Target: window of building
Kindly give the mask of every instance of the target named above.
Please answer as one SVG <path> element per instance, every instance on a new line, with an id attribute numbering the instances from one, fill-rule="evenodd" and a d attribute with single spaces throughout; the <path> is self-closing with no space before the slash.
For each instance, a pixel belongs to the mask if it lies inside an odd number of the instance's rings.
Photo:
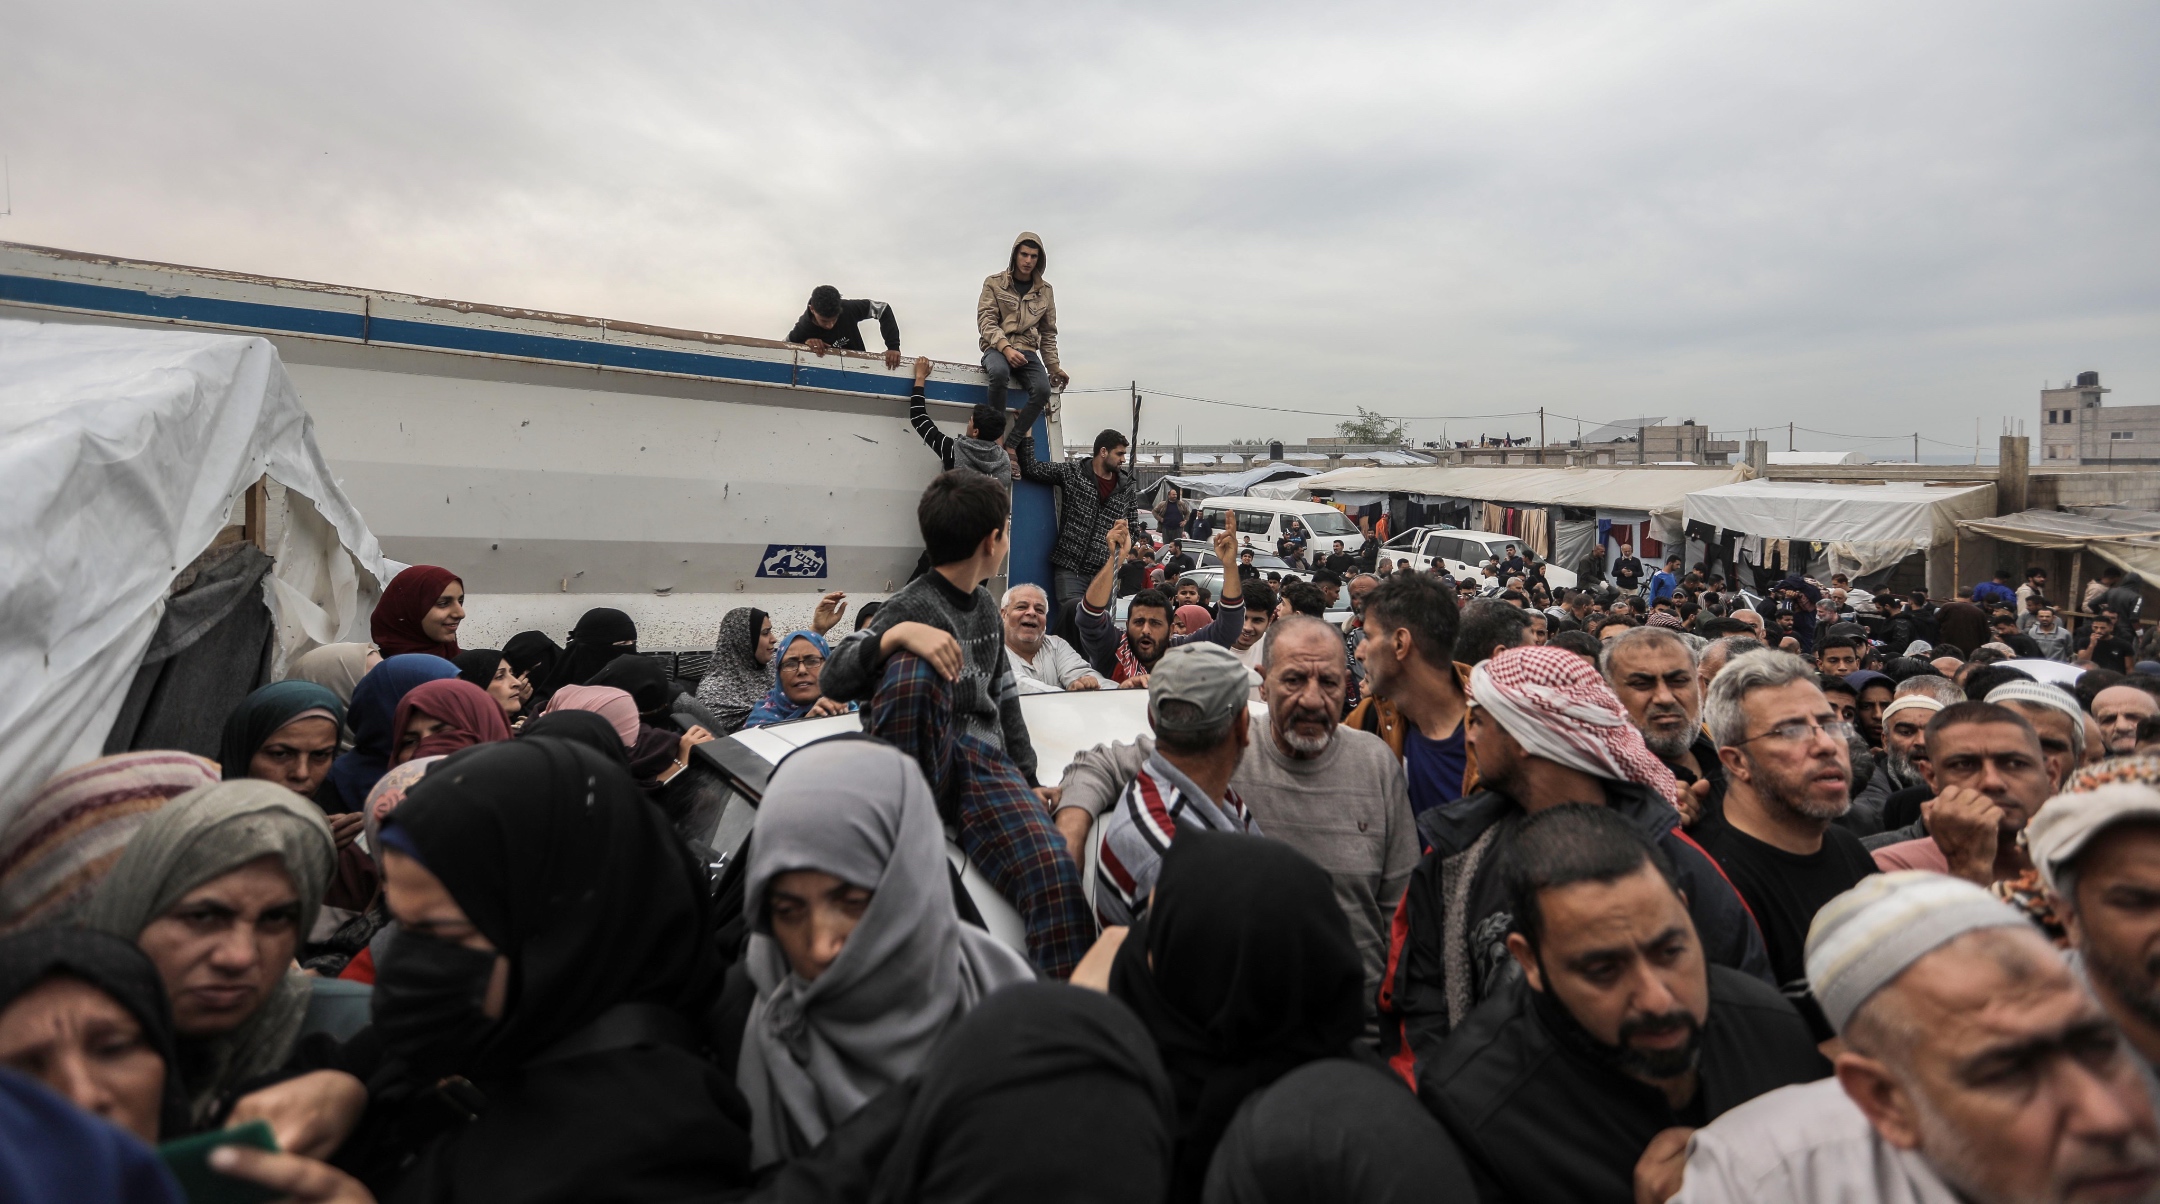
<path id="1" fill-rule="evenodd" d="M 2110 435 L 2111 440 L 2125 440 L 2134 439 L 2136 433 L 2133 431 L 2112 431 Z"/>

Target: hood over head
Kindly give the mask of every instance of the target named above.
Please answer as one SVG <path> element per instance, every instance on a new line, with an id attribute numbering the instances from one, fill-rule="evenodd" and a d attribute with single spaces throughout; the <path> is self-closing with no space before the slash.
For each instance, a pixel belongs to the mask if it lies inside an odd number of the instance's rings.
<path id="1" fill-rule="evenodd" d="M 1033 232 L 1024 230 L 1016 236 L 1009 255 L 1008 270 L 1017 276 L 1017 257 L 1018 251 L 1023 243 L 1033 243 L 1040 251 L 1040 259 L 1034 279 L 1040 281 L 1047 271 L 1048 258 L 1046 249 L 1040 236 Z"/>

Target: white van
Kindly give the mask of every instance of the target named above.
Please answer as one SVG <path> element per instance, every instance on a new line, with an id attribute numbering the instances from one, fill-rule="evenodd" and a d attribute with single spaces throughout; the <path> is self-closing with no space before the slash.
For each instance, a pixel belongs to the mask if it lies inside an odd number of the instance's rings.
<path id="1" fill-rule="evenodd" d="M 1284 533 L 1285 519 L 1296 518 L 1309 534 L 1308 553 L 1329 554 L 1334 540 L 1341 539 L 1346 552 L 1354 553 L 1362 547 L 1364 538 L 1356 524 L 1339 511 L 1323 503 L 1310 500 L 1284 500 L 1250 497 L 1214 497 L 1201 500 L 1198 507 L 1211 518 L 1212 529 L 1219 530 L 1223 527 L 1222 511 L 1236 511 L 1241 545 L 1249 538 L 1254 547 L 1272 552 Z"/>
<path id="2" fill-rule="evenodd" d="M 1382 554 L 1396 560 L 1408 559 L 1414 570 L 1425 571 L 1437 560 L 1458 580 L 1480 578 L 1479 567 L 1487 560 L 1504 559 L 1509 545 L 1527 553 L 1528 545 L 1521 537 L 1489 532 L 1467 531 L 1450 528 L 1419 527 L 1390 539 L 1382 548 Z M 1548 586 L 1555 588 L 1575 588 L 1579 580 L 1572 570 L 1547 562 L 1545 577 Z"/>

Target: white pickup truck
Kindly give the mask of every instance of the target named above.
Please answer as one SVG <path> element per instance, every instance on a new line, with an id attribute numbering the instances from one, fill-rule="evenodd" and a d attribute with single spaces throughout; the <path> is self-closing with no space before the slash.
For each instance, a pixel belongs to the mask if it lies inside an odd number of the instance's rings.
<path id="1" fill-rule="evenodd" d="M 1528 545 L 1520 537 L 1488 532 L 1468 531 L 1444 527 L 1417 527 L 1392 538 L 1382 546 L 1382 554 L 1397 560 L 1408 560 L 1413 570 L 1426 571 L 1437 561 L 1458 580 L 1478 577 L 1480 567 L 1486 560 L 1503 559 L 1509 546 L 1525 551 Z M 1579 581 L 1572 570 L 1547 562 L 1544 580 L 1553 588 L 1575 588 Z"/>

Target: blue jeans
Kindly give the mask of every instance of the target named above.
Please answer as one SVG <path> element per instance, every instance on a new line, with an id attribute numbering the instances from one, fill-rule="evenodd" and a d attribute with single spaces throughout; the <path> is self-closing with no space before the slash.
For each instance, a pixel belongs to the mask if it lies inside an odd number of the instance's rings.
<path id="1" fill-rule="evenodd" d="M 988 380 L 988 404 L 1001 411 L 1007 408 L 1005 397 L 1008 387 L 1016 378 L 1029 397 L 1029 409 L 1037 413 L 1048 403 L 1051 390 L 1050 379 L 1039 352 L 1023 351 L 1027 363 L 1017 369 L 1012 366 L 1001 351 L 993 349 L 983 353 L 982 365 Z"/>

